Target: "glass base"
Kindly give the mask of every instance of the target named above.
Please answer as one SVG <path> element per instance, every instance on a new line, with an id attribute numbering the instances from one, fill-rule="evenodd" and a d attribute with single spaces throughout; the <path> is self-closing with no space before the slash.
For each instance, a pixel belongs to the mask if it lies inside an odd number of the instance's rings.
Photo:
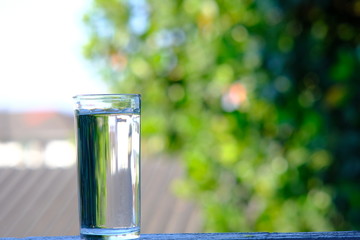
<path id="1" fill-rule="evenodd" d="M 88 240 L 112 240 L 133 239 L 138 239 L 140 236 L 140 228 L 138 227 L 135 227 L 131 228 L 121 228 L 117 229 L 105 228 L 81 228 L 80 233 L 81 239 Z"/>

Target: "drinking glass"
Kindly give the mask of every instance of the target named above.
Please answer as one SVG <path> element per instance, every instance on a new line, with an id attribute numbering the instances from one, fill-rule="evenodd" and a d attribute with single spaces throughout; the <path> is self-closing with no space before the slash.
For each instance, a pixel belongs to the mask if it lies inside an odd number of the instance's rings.
<path id="1" fill-rule="evenodd" d="M 74 97 L 75 105 L 75 117 L 77 149 L 79 204 L 80 226 L 80 234 L 82 239 L 131 239 L 138 238 L 140 234 L 140 108 L 141 97 L 137 94 L 95 94 L 91 95 L 79 95 Z"/>

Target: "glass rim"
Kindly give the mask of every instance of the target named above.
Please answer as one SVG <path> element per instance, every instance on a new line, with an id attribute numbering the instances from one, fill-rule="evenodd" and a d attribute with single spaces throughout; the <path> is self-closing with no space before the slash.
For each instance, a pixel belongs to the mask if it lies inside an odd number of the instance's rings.
<path id="1" fill-rule="evenodd" d="M 141 94 L 81 94 L 73 96 L 73 99 L 85 99 L 83 100 L 90 99 L 99 99 L 103 98 L 108 99 L 114 98 L 131 97 L 141 97 Z"/>

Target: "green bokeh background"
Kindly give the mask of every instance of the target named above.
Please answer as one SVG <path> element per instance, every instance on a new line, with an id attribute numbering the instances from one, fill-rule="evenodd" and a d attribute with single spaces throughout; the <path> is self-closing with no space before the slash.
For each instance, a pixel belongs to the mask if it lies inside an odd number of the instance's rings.
<path id="1" fill-rule="evenodd" d="M 183 163 L 186 170 L 185 179 L 175 182 L 175 188 L 179 195 L 196 200 L 203 211 L 204 219 L 204 231 L 323 231 L 360 229 L 360 79 L 357 71 L 360 67 L 360 1 L 320 0 L 309 1 L 305 0 L 174 0 L 170 1 L 150 0 L 92 0 L 92 6 L 84 18 L 88 31 L 89 40 L 83 52 L 108 85 L 112 92 L 142 94 L 142 121 L 143 155 L 165 154 Z"/>

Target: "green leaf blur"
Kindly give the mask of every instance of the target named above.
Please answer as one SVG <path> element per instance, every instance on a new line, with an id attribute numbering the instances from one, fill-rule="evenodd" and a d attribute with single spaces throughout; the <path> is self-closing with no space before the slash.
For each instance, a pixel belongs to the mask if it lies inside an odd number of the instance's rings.
<path id="1" fill-rule="evenodd" d="M 92 7 L 84 18 L 89 30 L 89 39 L 83 53 L 93 64 L 113 92 L 142 94 L 142 123 L 143 155 L 167 154 L 183 162 L 186 169 L 186 177 L 175 184 L 178 193 L 196 200 L 202 208 L 205 220 L 204 231 L 323 231 L 360 229 L 360 79 L 355 69 L 360 69 L 360 1 L 320 0 L 309 1 L 247 0 L 174 0 L 170 1 L 148 0 L 127 1 L 123 0 L 93 0 Z"/>

